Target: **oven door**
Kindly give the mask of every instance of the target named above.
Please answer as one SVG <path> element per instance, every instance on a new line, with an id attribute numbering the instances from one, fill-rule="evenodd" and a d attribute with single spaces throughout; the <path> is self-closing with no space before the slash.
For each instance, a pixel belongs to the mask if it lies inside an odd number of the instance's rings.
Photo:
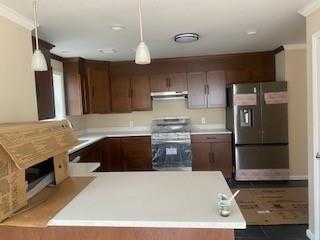
<path id="1" fill-rule="evenodd" d="M 189 140 L 152 140 L 152 166 L 154 170 L 165 171 L 192 171 L 192 162 L 191 141 Z"/>

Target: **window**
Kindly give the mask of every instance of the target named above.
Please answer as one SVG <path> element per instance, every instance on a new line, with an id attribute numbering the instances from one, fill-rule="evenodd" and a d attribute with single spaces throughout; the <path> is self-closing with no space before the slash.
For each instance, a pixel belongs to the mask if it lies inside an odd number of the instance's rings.
<path id="1" fill-rule="evenodd" d="M 66 116 L 65 103 L 64 86 L 63 73 L 61 72 L 54 71 L 53 74 L 53 82 L 54 94 L 55 114 L 55 120 L 60 120 L 65 118 Z"/>

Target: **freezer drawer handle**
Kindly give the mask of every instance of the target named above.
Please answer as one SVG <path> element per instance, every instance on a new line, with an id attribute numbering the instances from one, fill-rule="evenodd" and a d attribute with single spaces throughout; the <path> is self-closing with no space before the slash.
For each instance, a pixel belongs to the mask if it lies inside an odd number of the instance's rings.
<path id="1" fill-rule="evenodd" d="M 214 140 L 218 138 L 215 137 L 207 137 L 207 140 Z"/>

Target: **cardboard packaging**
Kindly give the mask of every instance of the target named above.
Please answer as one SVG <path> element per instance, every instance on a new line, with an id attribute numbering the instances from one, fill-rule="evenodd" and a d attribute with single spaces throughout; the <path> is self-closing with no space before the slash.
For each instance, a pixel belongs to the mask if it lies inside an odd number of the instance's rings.
<path id="1" fill-rule="evenodd" d="M 79 143 L 68 121 L 33 122 L 23 123 L 0 124 L 0 223 L 14 213 L 27 205 L 27 199 L 25 179 L 25 170 L 33 166 L 50 158 L 53 158 L 55 183 L 58 184 L 69 177 L 68 168 L 69 156 L 67 151 Z"/>

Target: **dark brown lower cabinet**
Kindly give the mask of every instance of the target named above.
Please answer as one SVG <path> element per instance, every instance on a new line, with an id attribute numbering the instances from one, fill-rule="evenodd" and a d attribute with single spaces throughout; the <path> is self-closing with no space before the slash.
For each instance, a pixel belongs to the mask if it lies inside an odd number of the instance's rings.
<path id="1" fill-rule="evenodd" d="M 78 162 L 99 162 L 101 165 L 98 171 L 105 171 L 105 165 L 104 167 L 105 160 L 104 162 L 105 157 L 104 152 L 104 142 L 102 139 L 101 141 L 94 143 L 76 152 L 71 154 L 69 158 L 70 158 L 70 161 L 74 160 L 75 158 L 80 157 L 80 161 Z"/>
<path id="2" fill-rule="evenodd" d="M 196 171 L 221 171 L 226 178 L 232 177 L 232 150 L 231 135 L 195 135 L 192 136 L 193 170 Z"/>
<path id="3" fill-rule="evenodd" d="M 149 137 L 127 137 L 125 138 L 121 138 L 121 146 L 122 154 L 124 165 L 124 170 L 127 171 L 145 171 L 152 170 L 152 161 L 151 142 L 151 138 Z"/>
<path id="4" fill-rule="evenodd" d="M 151 138 L 142 136 L 140 137 L 129 137 L 111 138 L 105 139 L 106 143 L 107 163 L 107 171 L 145 171 L 152 170 L 151 161 L 152 161 L 151 144 Z"/>
<path id="5" fill-rule="evenodd" d="M 123 163 L 121 153 L 121 138 L 108 138 L 106 139 L 105 140 L 105 148 L 106 156 L 105 160 L 106 164 L 106 171 L 116 171 L 114 172 L 124 171 Z"/>

